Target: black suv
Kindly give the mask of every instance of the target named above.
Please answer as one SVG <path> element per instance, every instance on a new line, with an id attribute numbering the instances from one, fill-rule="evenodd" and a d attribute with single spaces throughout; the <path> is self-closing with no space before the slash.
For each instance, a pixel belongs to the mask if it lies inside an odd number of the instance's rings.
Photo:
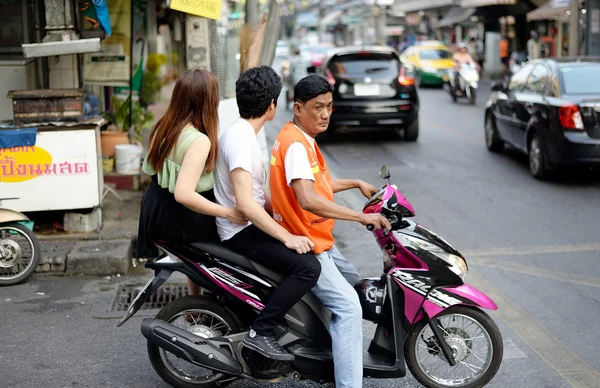
<path id="1" fill-rule="evenodd" d="M 328 131 L 334 133 L 340 130 L 358 129 L 363 130 L 387 128 L 393 130 L 404 129 L 404 140 L 413 141 L 417 139 L 419 131 L 418 113 L 419 101 L 414 79 L 402 65 L 397 54 L 391 47 L 348 47 L 330 50 L 320 68 L 310 67 L 307 71 L 325 76 L 334 86 L 333 98 L 334 104 Z"/>

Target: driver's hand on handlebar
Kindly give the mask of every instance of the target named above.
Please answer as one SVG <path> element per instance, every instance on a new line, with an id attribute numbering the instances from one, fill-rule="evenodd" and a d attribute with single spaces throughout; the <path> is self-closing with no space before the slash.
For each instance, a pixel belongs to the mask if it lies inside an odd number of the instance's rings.
<path id="1" fill-rule="evenodd" d="M 368 183 L 361 180 L 357 182 L 357 187 L 366 198 L 369 199 L 373 194 L 377 193 L 378 189 L 378 188 Z"/>
<path id="2" fill-rule="evenodd" d="M 391 231 L 392 227 L 388 220 L 382 215 L 378 213 L 373 213 L 371 214 L 362 214 L 361 220 L 361 224 L 365 226 L 373 225 L 376 230 L 383 228 L 387 230 L 387 231 Z"/>
<path id="3" fill-rule="evenodd" d="M 295 251 L 300 254 L 304 254 L 312 251 L 314 247 L 314 243 L 308 238 L 304 236 L 290 235 L 284 243 L 286 247 L 290 249 Z"/>

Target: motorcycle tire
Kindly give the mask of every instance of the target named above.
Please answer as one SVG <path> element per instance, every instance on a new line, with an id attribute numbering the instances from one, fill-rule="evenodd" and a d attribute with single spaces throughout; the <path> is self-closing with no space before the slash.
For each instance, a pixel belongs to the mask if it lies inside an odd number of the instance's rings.
<path id="1" fill-rule="evenodd" d="M 11 278 L 5 279 L 0 276 L 0 286 L 9 286 L 22 283 L 28 279 L 35 271 L 38 265 L 41 254 L 41 247 L 37 238 L 33 232 L 26 227 L 18 223 L 8 223 L 0 226 L 0 231 L 7 230 L 13 230 L 22 235 L 27 239 L 32 250 L 32 256 L 31 261 L 24 271 Z M 0 243 L 2 240 L 0 237 Z"/>
<path id="2" fill-rule="evenodd" d="M 475 320 L 485 329 L 490 338 L 492 346 L 493 352 L 491 361 L 487 369 L 479 378 L 459 387 L 461 388 L 475 388 L 484 387 L 496 374 L 502 361 L 503 355 L 503 344 L 500 332 L 496 324 L 487 314 L 480 310 L 475 308 L 460 305 L 451 307 L 439 314 L 436 318 L 440 319 L 448 315 L 463 315 Z M 445 388 L 450 386 L 441 384 L 432 379 L 426 372 L 422 370 L 418 361 L 416 351 L 422 339 L 418 337 L 425 325 L 429 325 L 424 318 L 414 326 L 412 331 L 407 340 L 405 347 L 405 355 L 408 366 L 413 376 L 424 386 L 430 388 Z M 442 354 L 434 357 L 444 357 Z"/>
<path id="3" fill-rule="evenodd" d="M 231 333 L 239 332 L 240 330 L 234 319 L 230 315 L 220 304 L 208 296 L 195 295 L 193 296 L 186 296 L 175 300 L 162 308 L 156 316 L 156 318 L 169 322 L 175 317 L 188 310 L 193 311 L 191 312 L 200 310 L 208 312 L 216 316 L 229 326 Z M 159 347 L 148 342 L 147 347 L 150 360 L 153 367 L 158 375 L 166 382 L 172 386 L 178 388 L 207 388 L 224 387 L 234 381 L 230 375 L 214 372 L 221 375 L 221 377 L 206 381 L 194 382 L 175 375 L 165 364 L 161 356 Z"/>
<path id="4" fill-rule="evenodd" d="M 472 88 L 470 88 L 470 95 L 469 102 L 471 105 L 475 105 L 476 103 L 476 89 Z"/>

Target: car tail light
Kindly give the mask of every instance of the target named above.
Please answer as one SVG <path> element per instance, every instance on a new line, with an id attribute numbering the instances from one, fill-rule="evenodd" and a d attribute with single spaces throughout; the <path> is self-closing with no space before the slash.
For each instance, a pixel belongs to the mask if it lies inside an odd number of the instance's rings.
<path id="1" fill-rule="evenodd" d="M 578 107 L 575 105 L 567 105 L 559 107 L 559 119 L 561 124 L 564 128 L 569 129 L 583 130 L 584 128 L 583 120 Z"/>
<path id="2" fill-rule="evenodd" d="M 399 83 L 404 86 L 410 86 L 415 85 L 415 81 L 414 78 L 405 76 L 404 75 L 400 75 L 398 79 Z"/>
<path id="3" fill-rule="evenodd" d="M 335 85 L 336 81 L 331 72 L 329 69 L 326 69 L 325 71 L 326 77 L 328 81 L 331 85 Z"/>
<path id="4" fill-rule="evenodd" d="M 400 74 L 398 78 L 398 82 L 403 86 L 410 86 L 415 85 L 415 81 L 413 77 L 406 76 L 404 67 L 402 67 L 400 71 Z"/>

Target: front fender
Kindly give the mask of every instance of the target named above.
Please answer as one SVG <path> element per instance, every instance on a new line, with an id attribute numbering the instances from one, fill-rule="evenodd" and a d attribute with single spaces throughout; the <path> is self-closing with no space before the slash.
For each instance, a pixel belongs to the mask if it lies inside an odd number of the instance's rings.
<path id="1" fill-rule="evenodd" d="M 19 212 L 12 210 L 3 208 L 1 209 L 0 210 L 0 223 L 10 222 L 29 221 L 29 218 L 23 214 Z"/>
<path id="2" fill-rule="evenodd" d="M 464 284 L 456 287 L 449 287 L 437 289 L 429 293 L 423 307 L 428 316 L 432 318 L 438 315 L 445 310 L 455 305 L 464 305 L 477 307 L 492 310 L 497 310 L 498 308 L 494 301 L 482 292 L 468 284 Z"/>

